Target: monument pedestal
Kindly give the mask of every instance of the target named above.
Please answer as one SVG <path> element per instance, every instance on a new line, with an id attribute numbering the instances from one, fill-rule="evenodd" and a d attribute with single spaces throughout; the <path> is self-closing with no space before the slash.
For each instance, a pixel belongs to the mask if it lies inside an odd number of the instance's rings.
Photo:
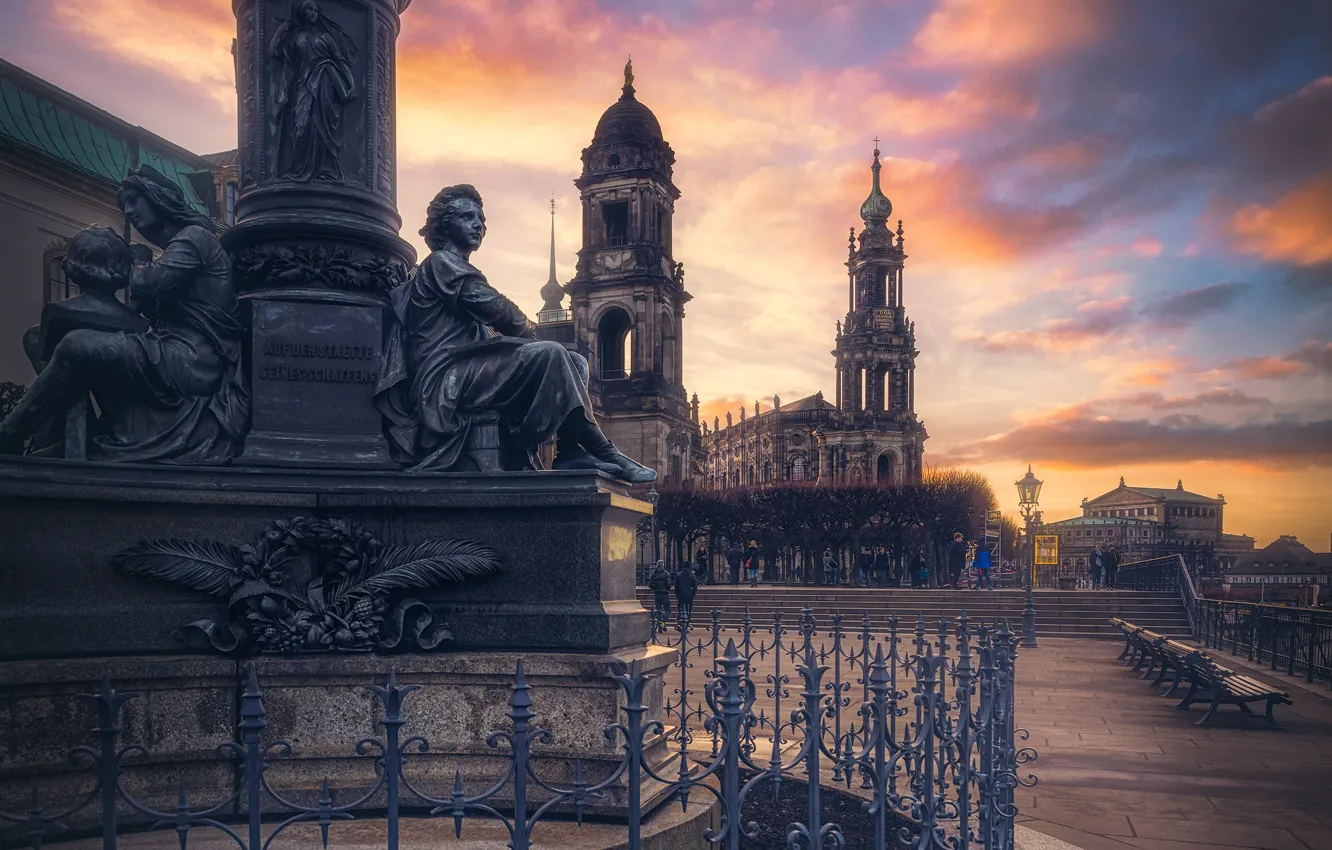
<path id="1" fill-rule="evenodd" d="M 44 800 L 75 800 L 90 778 L 64 761 L 69 748 L 85 742 L 96 716 L 76 694 L 95 693 L 104 674 L 118 690 L 142 695 L 125 706 L 123 744 L 143 744 L 152 759 L 126 768 L 126 787 L 147 802 L 171 809 L 181 781 L 198 801 L 222 798 L 239 780 L 232 766 L 214 753 L 218 743 L 237 740 L 237 708 L 252 663 L 265 699 L 264 741 L 286 739 L 293 747 L 292 759 L 273 758 L 270 781 L 314 800 L 324 776 L 344 795 L 374 784 L 374 758 L 355 753 L 357 739 L 382 735 L 382 708 L 365 687 L 385 684 L 391 670 L 399 683 L 425 686 L 405 700 L 403 736 L 424 735 L 430 753 L 409 752 L 406 776 L 427 794 L 448 797 L 456 770 L 473 794 L 503 775 L 507 752 L 486 746 L 489 733 L 513 727 L 506 713 L 519 657 L 523 659 L 537 727 L 552 731 L 553 741 L 536 745 L 537 773 L 552 785 L 571 787 L 576 759 L 588 785 L 612 775 L 623 754 L 622 741 L 605 739 L 603 728 L 624 720 L 625 694 L 615 678 L 636 662 L 646 678 L 644 724 L 662 719 L 663 673 L 674 657 L 669 650 L 647 646 L 651 617 L 634 598 L 635 530 L 650 508 L 599 472 L 404 475 L 388 472 L 141 466 L 24 458 L 0 461 L 0 525 L 7 533 L 0 555 L 0 712 L 11 747 L 0 769 L 0 809 L 24 808 L 33 777 L 42 774 Z M 225 656 L 185 645 L 179 629 L 197 620 L 223 621 L 229 599 L 124 573 L 111 566 L 110 558 L 145 539 L 195 541 L 205 560 L 230 547 L 257 546 L 274 520 L 314 516 L 350 520 L 389 547 L 442 538 L 478 541 L 496 552 L 502 571 L 459 586 L 413 592 L 457 637 L 431 652 L 337 652 Z M 606 796 L 589 802 L 587 813 L 611 817 L 624 812 L 625 790 L 614 785 Z M 671 749 L 660 734 L 646 744 L 646 763 L 664 766 Z M 644 809 L 661 800 L 659 783 L 643 782 Z"/>
<path id="2" fill-rule="evenodd" d="M 120 573 L 110 566 L 110 557 L 148 538 L 239 546 L 255 545 L 273 521 L 315 516 L 351 520 L 388 546 L 409 545 L 436 538 L 472 540 L 492 548 L 499 557 L 501 573 L 456 586 L 414 592 L 457 637 L 447 649 L 528 650 L 606 653 L 647 645 L 651 615 L 635 600 L 634 581 L 637 524 L 651 506 L 628 495 L 625 486 L 593 471 L 417 475 L 370 471 L 180 468 L 20 458 L 0 461 L 0 524 L 7 532 L 0 554 L 0 659 L 92 657 L 113 654 L 175 654 L 188 650 L 176 634 L 182 625 L 221 616 L 226 599 Z"/>
<path id="3" fill-rule="evenodd" d="M 478 652 L 405 654 L 390 658 L 363 653 L 259 658 L 245 661 L 177 656 L 91 658 L 57 661 L 0 662 L 0 703 L 14 747 L 0 769 L 0 809 L 25 810 L 34 776 L 43 775 L 43 795 L 49 804 L 76 799 L 93 776 L 71 768 L 66 752 L 86 740 L 97 715 L 77 694 L 98 692 L 104 674 L 119 692 L 139 694 L 124 705 L 121 745 L 142 744 L 151 755 L 125 761 L 125 786 L 142 801 L 168 811 L 173 808 L 182 783 L 195 804 L 221 800 L 238 789 L 243 777 L 215 752 L 224 741 L 240 742 L 235 711 L 246 688 L 248 665 L 255 665 L 264 707 L 263 743 L 285 740 L 291 747 L 290 758 L 274 754 L 266 777 L 287 798 L 312 804 L 326 778 L 339 797 L 353 798 L 376 784 L 376 751 L 356 752 L 358 740 L 383 736 L 383 706 L 365 689 L 385 685 L 391 668 L 399 686 L 421 685 L 403 701 L 401 741 L 417 735 L 428 742 L 428 751 L 408 747 L 403 776 L 411 786 L 435 798 L 448 799 L 457 773 L 469 794 L 478 793 L 503 778 L 512 755 L 506 746 L 488 747 L 489 733 L 513 729 L 506 714 L 518 660 L 522 658 L 534 715 L 530 728 L 551 731 L 552 740 L 533 746 L 534 772 L 555 787 L 573 787 L 575 759 L 581 762 L 582 778 L 591 786 L 611 776 L 621 761 L 623 740 L 605 738 L 603 728 L 624 720 L 625 693 L 614 678 L 636 661 L 646 678 L 644 723 L 662 720 L 664 672 L 675 656 L 668 648 L 650 647 L 619 653 Z M 585 806 L 589 816 L 622 817 L 627 799 L 623 780 Z M 648 738 L 643 760 L 669 776 L 666 763 L 674 755 L 664 734 Z M 641 785 L 645 812 L 664 799 L 662 785 L 649 779 Z M 506 787 L 489 802 L 500 810 L 512 804 L 512 787 Z M 409 811 L 429 807 L 404 788 L 401 805 Z M 537 805 L 550 797 L 541 787 L 529 783 L 529 802 Z M 363 806 L 369 811 L 385 805 L 383 789 Z M 95 810 L 77 821 L 95 822 Z"/>
<path id="4" fill-rule="evenodd" d="M 324 466 L 397 468 L 390 459 L 381 416 L 372 403 L 384 340 L 384 298 L 316 289 L 256 292 L 245 298 L 251 332 L 248 364 L 252 401 L 252 422 L 241 464 L 296 468 Z"/>

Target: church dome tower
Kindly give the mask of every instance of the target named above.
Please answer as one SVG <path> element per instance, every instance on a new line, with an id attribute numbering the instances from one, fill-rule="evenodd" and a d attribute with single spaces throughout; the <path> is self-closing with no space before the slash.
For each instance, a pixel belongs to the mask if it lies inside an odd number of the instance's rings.
<path id="1" fill-rule="evenodd" d="M 923 443 L 927 435 L 914 410 L 916 357 L 914 324 L 908 320 L 903 299 L 903 271 L 906 258 L 904 228 L 899 220 L 895 233 L 887 226 L 894 207 L 880 185 L 882 166 L 876 140 L 871 166 L 871 188 L 859 211 L 864 225 L 858 236 L 851 230 L 848 249 L 848 311 L 835 340 L 838 421 L 826 431 L 827 473 L 851 481 L 919 481 Z"/>
<path id="2" fill-rule="evenodd" d="M 672 181 L 675 156 L 653 111 L 637 99 L 632 63 L 626 63 L 620 97 L 605 110 L 595 128 L 591 143 L 582 152 L 582 172 L 575 182 L 582 200 L 583 236 L 575 277 L 567 285 L 576 341 L 588 352 L 595 397 L 599 400 L 604 430 L 624 453 L 657 470 L 663 478 L 688 478 L 701 463 L 698 423 L 692 419 L 682 379 L 682 327 L 685 303 L 692 297 L 685 291 L 683 267 L 673 259 L 673 213 L 680 193 Z"/>

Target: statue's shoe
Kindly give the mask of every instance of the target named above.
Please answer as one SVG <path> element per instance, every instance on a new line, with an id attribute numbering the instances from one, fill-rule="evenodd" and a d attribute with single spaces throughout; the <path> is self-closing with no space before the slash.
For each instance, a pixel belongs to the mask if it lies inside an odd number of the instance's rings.
<path id="1" fill-rule="evenodd" d="M 642 465 L 620 452 L 611 442 L 607 441 L 602 449 L 595 451 L 594 455 L 599 462 L 615 466 L 615 471 L 609 473 L 614 477 L 625 482 L 636 484 L 654 482 L 657 477 L 656 471 Z"/>
<path id="2" fill-rule="evenodd" d="M 619 479 L 621 471 L 618 465 L 601 461 L 581 447 L 581 446 L 558 453 L 552 462 L 552 470 L 600 470 Z"/>

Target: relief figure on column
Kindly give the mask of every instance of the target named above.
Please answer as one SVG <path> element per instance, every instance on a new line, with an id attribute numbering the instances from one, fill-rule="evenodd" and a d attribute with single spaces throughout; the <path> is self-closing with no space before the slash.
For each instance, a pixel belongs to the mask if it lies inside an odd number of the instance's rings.
<path id="1" fill-rule="evenodd" d="M 179 187 L 147 165 L 123 180 L 117 199 L 128 221 L 162 252 L 154 261 L 147 245 L 129 245 L 107 227 L 90 227 L 74 238 L 65 263 L 71 281 L 89 290 L 81 305 L 51 304 L 43 312 L 43 324 L 28 331 L 24 345 L 38 375 L 28 392 L 0 425 L 0 451 L 17 454 L 31 437 L 92 395 L 98 416 L 89 415 L 87 456 L 90 460 L 220 465 L 240 454 L 248 425 L 249 397 L 241 372 L 242 326 L 238 319 L 238 301 L 230 281 L 230 262 L 212 230 L 212 222 L 188 205 Z M 119 304 L 113 293 L 128 286 L 128 305 Z"/>
<path id="2" fill-rule="evenodd" d="M 293 2 L 292 17 L 279 25 L 271 41 L 270 54 L 273 59 L 270 98 L 270 140 L 279 177 L 302 181 L 314 179 L 341 180 L 342 122 L 345 105 L 357 95 L 352 63 L 357 51 L 353 39 L 325 14 L 317 0 Z"/>
<path id="3" fill-rule="evenodd" d="M 476 418 L 491 411 L 498 414 L 504 469 L 537 468 L 536 447 L 553 435 L 557 439 L 555 469 L 599 469 L 631 484 L 655 480 L 656 473 L 619 452 L 594 421 L 588 387 L 588 361 L 557 342 L 536 340 L 534 324 L 469 261 L 487 233 L 482 201 L 475 188 L 465 184 L 443 188 L 430 203 L 421 233 L 432 252 L 390 296 L 394 322 L 384 354 L 374 401 L 389 421 L 389 442 L 395 458 L 417 471 L 447 471 L 457 468 Z"/>

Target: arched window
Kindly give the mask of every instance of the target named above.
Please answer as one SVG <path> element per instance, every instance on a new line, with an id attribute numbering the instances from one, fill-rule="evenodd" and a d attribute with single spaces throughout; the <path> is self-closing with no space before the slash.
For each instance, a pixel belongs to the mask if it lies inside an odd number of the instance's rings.
<path id="1" fill-rule="evenodd" d="M 662 353 L 661 374 L 669 382 L 674 382 L 676 373 L 676 342 L 674 326 L 669 314 L 663 313 L 661 319 L 661 346 Z"/>
<path id="2" fill-rule="evenodd" d="M 801 455 L 797 455 L 792 458 L 790 480 L 795 481 L 801 481 L 805 480 L 805 458 Z"/>
<path id="3" fill-rule="evenodd" d="M 884 412 L 890 412 L 893 408 L 891 391 L 892 387 L 891 374 L 891 370 L 885 370 L 881 377 L 881 400 L 880 409 Z"/>
<path id="4" fill-rule="evenodd" d="M 764 483 L 768 483 L 772 481 L 772 465 L 770 461 L 764 461 L 762 474 Z"/>
<path id="5" fill-rule="evenodd" d="M 606 236 L 606 245 L 611 246 L 625 245 L 628 240 L 629 230 L 629 205 L 627 201 L 607 202 L 602 207 L 603 220 Z"/>
<path id="6" fill-rule="evenodd" d="M 893 478 L 893 457 L 889 453 L 884 453 L 878 457 L 876 465 L 876 481 L 883 483 L 890 483 Z"/>
<path id="7" fill-rule="evenodd" d="M 236 215 L 235 210 L 239 192 L 237 183 L 233 181 L 228 181 L 224 187 L 224 223 L 229 226 L 234 225 L 236 221 Z"/>
<path id="8" fill-rule="evenodd" d="M 619 154 L 611 154 L 607 159 L 608 167 L 613 168 L 618 167 L 621 163 L 621 158 Z"/>
<path id="9" fill-rule="evenodd" d="M 45 253 L 43 258 L 44 292 L 46 304 L 64 300 L 79 294 L 79 290 L 77 286 L 67 281 L 62 265 L 66 254 L 66 248 L 62 246 L 49 248 Z"/>
<path id="10" fill-rule="evenodd" d="M 738 468 L 733 470 L 732 471 L 731 482 L 731 486 L 737 488 L 740 486 L 740 473 Z"/>
<path id="11" fill-rule="evenodd" d="M 598 356 L 600 360 L 600 377 L 604 380 L 620 379 L 629 377 L 632 371 L 633 351 L 633 321 L 623 309 L 616 308 L 608 311 L 601 319 L 598 326 Z"/>

